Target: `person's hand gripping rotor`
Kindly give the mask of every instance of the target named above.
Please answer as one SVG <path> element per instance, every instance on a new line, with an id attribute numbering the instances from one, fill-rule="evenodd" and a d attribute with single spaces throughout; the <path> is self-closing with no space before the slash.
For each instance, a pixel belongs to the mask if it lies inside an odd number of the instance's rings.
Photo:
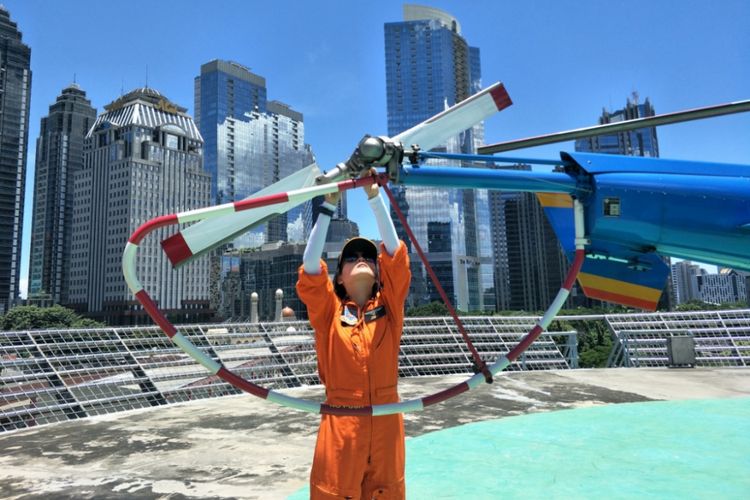
<path id="1" fill-rule="evenodd" d="M 369 185 L 363 186 L 363 189 L 367 195 L 368 199 L 373 199 L 379 195 L 379 186 L 377 181 Z M 376 168 L 371 168 L 371 169 L 363 171 L 360 175 L 361 178 L 366 178 L 364 177 L 371 176 L 376 177 L 378 174 Z"/>

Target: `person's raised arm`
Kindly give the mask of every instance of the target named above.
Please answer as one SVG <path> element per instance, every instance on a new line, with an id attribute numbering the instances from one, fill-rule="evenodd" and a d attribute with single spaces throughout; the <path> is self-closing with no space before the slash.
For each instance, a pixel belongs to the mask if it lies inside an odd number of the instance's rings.
<path id="1" fill-rule="evenodd" d="M 321 272 L 320 262 L 331 218 L 341 193 L 336 192 L 325 195 L 325 202 L 321 205 L 319 214 L 316 222 L 312 230 L 306 247 L 303 256 L 303 267 L 305 272 L 309 274 L 316 275 Z"/>
<path id="2" fill-rule="evenodd" d="M 399 244 L 399 240 L 394 225 L 387 208 L 384 200 L 379 191 L 379 187 L 376 182 L 371 185 L 363 187 L 367 195 L 370 206 L 375 216 L 382 241 L 388 254 L 393 256 L 398 248 Z"/>

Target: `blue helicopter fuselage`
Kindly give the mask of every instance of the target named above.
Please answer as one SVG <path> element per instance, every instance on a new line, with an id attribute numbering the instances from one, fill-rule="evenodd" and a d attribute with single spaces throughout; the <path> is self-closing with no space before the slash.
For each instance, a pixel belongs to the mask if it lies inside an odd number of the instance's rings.
<path id="1" fill-rule="evenodd" d="M 657 254 L 703 262 L 750 271 L 750 166 L 587 153 L 560 153 L 565 172 L 543 172 L 457 167 L 402 166 L 398 182 L 409 185 L 479 188 L 512 191 L 565 193 L 582 200 L 585 207 L 587 236 L 591 239 L 593 252 L 609 253 L 626 249 L 626 259 L 638 254 Z"/>
<path id="2" fill-rule="evenodd" d="M 589 238 L 594 242 L 607 242 L 645 253 L 654 252 L 662 255 L 703 262 L 750 271 L 750 166 L 678 161 L 636 157 L 579 153 L 563 154 L 569 172 L 574 173 L 571 161 L 589 176 L 590 191 L 582 199 L 586 207 L 586 225 Z"/>

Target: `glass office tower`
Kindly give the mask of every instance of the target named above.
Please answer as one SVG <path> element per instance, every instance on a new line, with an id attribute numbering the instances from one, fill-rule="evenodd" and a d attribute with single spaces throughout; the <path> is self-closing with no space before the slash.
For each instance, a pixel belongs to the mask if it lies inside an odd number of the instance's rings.
<path id="1" fill-rule="evenodd" d="M 658 141 L 655 127 L 647 127 L 613 134 L 600 135 L 576 140 L 575 145 L 575 151 L 650 157 L 659 157 Z M 602 114 L 599 119 L 599 124 L 613 123 L 648 117 L 655 115 L 654 109 L 648 98 L 640 105 L 638 94 L 634 92 L 631 97 L 627 99 L 625 108 L 612 112 L 603 109 Z"/>
<path id="2" fill-rule="evenodd" d="M 50 300 L 54 303 L 67 304 L 70 273 L 70 254 L 73 201 L 73 175 L 83 167 L 84 138 L 96 119 L 96 109 L 92 107 L 84 91 L 76 83 L 65 88 L 49 108 L 49 114 L 41 119 L 40 134 L 37 138 L 30 261 L 29 288 L 29 299 Z"/>
<path id="3" fill-rule="evenodd" d="M 556 296 L 564 280 L 569 266 L 559 243 L 558 239 L 534 193 L 490 191 L 490 199 L 493 249 L 495 272 L 495 293 L 498 310 L 522 310 L 532 312 L 546 309 Z M 531 170 L 530 165 L 515 165 L 507 168 L 515 170 Z"/>
<path id="4" fill-rule="evenodd" d="M 211 176 L 212 203 L 220 204 L 243 199 L 313 162 L 312 150 L 304 143 L 303 115 L 282 102 L 267 100 L 266 79 L 253 73 L 246 67 L 232 61 L 214 60 L 201 66 L 201 73 L 195 80 L 195 118 L 205 142 L 205 167 Z M 302 241 L 309 233 L 312 216 L 310 204 L 306 203 L 252 230 L 234 241 L 235 247 L 256 247 L 268 241 Z"/>
<path id="5" fill-rule="evenodd" d="M 404 22 L 385 23 L 386 80 L 388 115 L 388 135 L 393 136 L 419 123 L 470 96 L 481 88 L 481 68 L 478 48 L 470 47 L 462 35 L 459 22 L 448 13 L 427 7 L 405 5 Z M 471 311 L 494 308 L 494 300 L 486 300 L 493 287 L 488 199 L 486 191 L 406 187 L 395 187 L 394 194 L 421 245 L 428 253 L 428 258 L 449 297 L 459 309 Z M 411 305 L 440 300 L 432 284 L 428 284 L 418 257 L 414 254 L 413 280 L 409 301 Z M 483 140 L 483 130 L 480 124 L 449 140 L 434 150 L 463 153 L 473 153 L 479 141 Z M 393 215 L 400 237 L 406 241 L 405 231 Z"/>
<path id="6" fill-rule="evenodd" d="M 655 126 L 611 134 L 600 135 L 577 140 L 575 142 L 575 151 L 659 158 L 658 140 Z M 639 103 L 639 96 L 637 92 L 633 92 L 630 98 L 626 99 L 626 106 L 622 109 L 612 112 L 603 109 L 599 120 L 599 124 L 613 123 L 654 116 L 655 110 L 647 97 L 644 103 Z M 659 310 L 672 309 L 675 302 L 671 279 L 666 284 L 658 305 Z M 668 256 L 663 258 L 666 265 L 671 267 L 671 260 Z"/>
<path id="7" fill-rule="evenodd" d="M 26 163 L 28 139 L 28 125 L 32 74 L 30 68 L 31 49 L 22 42 L 22 34 L 11 19 L 8 11 L 0 4 L 0 314 L 5 313 L 15 302 L 18 296 L 19 288 Z"/>

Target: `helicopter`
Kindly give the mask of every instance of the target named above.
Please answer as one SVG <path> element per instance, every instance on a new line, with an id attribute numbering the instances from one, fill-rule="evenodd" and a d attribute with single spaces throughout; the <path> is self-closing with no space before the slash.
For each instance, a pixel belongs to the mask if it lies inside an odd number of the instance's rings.
<path id="1" fill-rule="evenodd" d="M 573 198 L 583 205 L 587 251 L 578 281 L 587 297 L 647 310 L 655 310 L 670 270 L 663 257 L 674 257 L 750 271 L 750 166 L 562 151 L 559 160 L 497 157 L 496 153 L 585 137 L 750 111 L 750 101 L 741 101 L 482 146 L 476 155 L 437 153 L 428 150 L 513 104 L 503 84 L 498 82 L 435 116 L 391 138 L 365 135 L 349 158 L 323 175 L 315 164 L 255 194 L 253 209 L 229 213 L 217 220 L 201 222 L 180 231 L 161 243 L 175 268 L 297 204 L 328 191 L 315 189 L 346 177 L 353 179 L 373 167 L 381 168 L 391 183 L 404 185 L 534 192 L 539 200 L 570 262 L 573 257 Z M 429 166 L 423 163 L 432 158 L 484 164 L 517 162 L 557 166 L 553 172 L 520 171 L 474 167 Z M 279 193 L 288 193 L 288 201 L 260 206 L 257 202 Z"/>
<path id="2" fill-rule="evenodd" d="M 503 84 L 499 82 L 394 137 L 365 135 L 348 159 L 324 174 L 315 163 L 243 200 L 154 218 L 141 225 L 130 237 L 123 253 L 123 271 L 126 283 L 144 309 L 175 345 L 219 378 L 252 395 L 288 407 L 312 413 L 347 415 L 383 415 L 418 411 L 475 388 L 509 366 L 546 330 L 568 297 L 576 278 L 587 296 L 642 309 L 655 310 L 669 269 L 662 259 L 666 256 L 694 259 L 750 271 L 750 166 L 562 152 L 559 160 L 520 160 L 525 163 L 556 166 L 552 172 L 507 170 L 467 166 L 453 167 L 424 165 L 431 157 L 463 162 L 512 163 L 520 159 L 483 154 L 475 155 L 429 152 L 432 148 L 513 104 Z M 169 321 L 138 280 L 136 261 L 140 242 L 157 228 L 190 223 L 161 242 L 164 252 L 174 267 L 179 267 L 258 224 L 316 196 L 376 183 L 384 187 L 393 207 L 395 201 L 387 184 L 535 192 L 569 259 L 570 267 L 558 294 L 538 322 L 510 351 L 488 364 L 477 353 L 449 301 L 445 302 L 474 357 L 474 375 L 457 385 L 425 397 L 388 404 L 348 408 L 299 399 L 249 382 L 200 350 Z M 650 126 L 655 120 L 670 123 L 750 110 L 750 100 L 616 124 L 628 128 Z M 511 150 L 534 141 L 558 142 L 576 134 L 601 133 L 595 128 L 554 134 L 482 147 L 479 151 Z M 414 237 L 412 241 L 427 267 L 427 260 Z M 409 233 L 407 220 L 399 212 L 399 217 Z"/>

